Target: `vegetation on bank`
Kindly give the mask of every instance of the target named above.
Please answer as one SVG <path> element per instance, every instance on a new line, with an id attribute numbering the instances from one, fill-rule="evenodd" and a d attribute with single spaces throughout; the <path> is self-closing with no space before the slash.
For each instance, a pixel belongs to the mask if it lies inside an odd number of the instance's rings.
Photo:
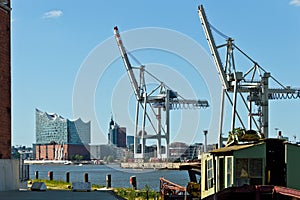
<path id="1" fill-rule="evenodd" d="M 152 200 L 156 199 L 156 200 L 160 199 L 159 194 L 157 191 L 151 190 L 150 189 L 148 185 L 146 185 L 143 189 L 139 190 L 134 190 L 130 188 L 112 188 L 112 189 L 115 193 L 117 195 L 125 199 L 132 200 L 142 200 L 147 199 Z M 28 187 L 31 187 L 32 183 L 37 182 L 44 182 L 47 187 L 47 190 L 71 190 L 72 186 L 72 182 L 68 183 L 64 181 L 58 180 L 50 180 L 52 181 L 45 179 L 35 179 L 33 180 L 29 180 L 28 183 Z M 105 188 L 105 186 L 98 185 L 96 184 L 92 184 L 92 191 Z"/>
<path id="2" fill-rule="evenodd" d="M 119 196 L 126 199 L 131 200 L 147 200 L 145 199 L 154 200 L 154 199 L 156 200 L 160 199 L 160 196 L 159 192 L 152 190 L 149 189 L 149 186 L 146 185 L 143 189 L 139 190 L 134 190 L 130 188 L 114 188 L 114 192 Z"/>
<path id="3" fill-rule="evenodd" d="M 72 183 L 71 182 L 69 183 L 66 182 L 61 180 L 55 180 L 39 179 L 35 179 L 33 180 L 29 180 L 28 183 L 28 187 L 31 187 L 32 183 L 37 182 L 44 182 L 47 187 L 47 190 L 71 190 Z M 101 186 L 96 184 L 92 184 L 92 190 L 95 190 L 100 189 L 105 187 L 106 186 Z"/>

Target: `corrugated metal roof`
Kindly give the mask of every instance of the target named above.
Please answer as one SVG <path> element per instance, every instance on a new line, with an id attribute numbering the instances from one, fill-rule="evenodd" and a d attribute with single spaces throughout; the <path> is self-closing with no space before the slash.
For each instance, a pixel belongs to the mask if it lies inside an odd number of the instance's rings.
<path id="1" fill-rule="evenodd" d="M 243 144 L 235 145 L 221 148 L 210 151 L 210 153 L 215 154 L 229 153 L 235 151 L 251 147 L 253 146 L 262 144 L 264 142 L 259 142 L 259 143 Z"/>

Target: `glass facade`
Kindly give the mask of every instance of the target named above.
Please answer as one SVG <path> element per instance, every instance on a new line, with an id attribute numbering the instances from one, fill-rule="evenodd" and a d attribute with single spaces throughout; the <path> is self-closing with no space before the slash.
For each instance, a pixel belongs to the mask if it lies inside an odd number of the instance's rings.
<path id="1" fill-rule="evenodd" d="M 91 139 L 91 126 L 90 122 L 85 123 L 80 119 L 73 121 L 64 118 L 56 114 L 49 114 L 36 109 L 36 144 L 48 144 L 52 143 L 63 144 L 89 144 Z"/>

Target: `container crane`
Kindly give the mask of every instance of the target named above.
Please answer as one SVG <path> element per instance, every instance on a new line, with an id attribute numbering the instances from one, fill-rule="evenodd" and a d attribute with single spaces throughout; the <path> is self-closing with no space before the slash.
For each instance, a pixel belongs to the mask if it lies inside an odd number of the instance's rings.
<path id="1" fill-rule="evenodd" d="M 224 108 L 224 97 L 227 97 L 232 107 L 231 122 L 231 133 L 233 133 L 236 125 L 236 119 L 237 117 L 244 130 L 246 128 L 237 109 L 237 99 L 239 94 L 248 112 L 248 130 L 253 130 L 254 126 L 255 126 L 261 137 L 265 137 L 268 138 L 269 110 L 269 100 L 299 98 L 300 96 L 300 89 L 297 89 L 285 86 L 273 77 L 255 61 L 251 58 L 236 45 L 234 44 L 234 40 L 219 31 L 208 22 L 203 6 L 201 4 L 198 8 L 198 12 L 206 38 L 217 70 L 222 84 L 221 107 L 219 131 L 219 147 L 222 147 L 222 132 Z M 244 73 L 240 71 L 237 71 L 233 51 L 236 50 L 251 63 L 251 67 Z M 216 32 L 226 39 L 226 43 L 217 46 L 212 34 L 212 30 Z M 218 50 L 225 47 L 225 58 L 223 64 Z M 278 88 L 269 88 L 269 79 L 272 79 L 278 86 Z M 254 112 L 253 106 L 257 106 L 257 112 Z M 232 92 L 232 97 L 228 94 Z M 246 99 L 244 94 L 247 94 Z"/>
<path id="2" fill-rule="evenodd" d="M 141 65 L 140 67 L 133 67 L 130 62 L 126 50 L 122 41 L 117 27 L 114 27 L 114 35 L 123 61 L 133 90 L 136 98 L 136 114 L 135 118 L 134 141 L 134 159 L 144 159 L 146 139 L 157 139 L 157 158 L 161 159 L 162 158 L 169 159 L 170 130 L 170 110 L 193 108 L 194 109 L 205 108 L 209 107 L 208 100 L 195 100 L 185 99 L 145 69 L 145 66 Z M 158 82 L 158 86 L 156 87 L 148 93 L 145 80 L 145 75 L 148 75 Z M 146 122 L 148 122 L 155 134 L 150 134 L 146 132 Z M 162 139 L 164 139 L 166 144 L 166 149 L 164 155 L 161 148 L 162 143 Z M 139 80 L 138 82 L 133 71 L 135 69 L 139 69 Z M 138 130 L 139 124 L 139 116 L 142 115 L 142 120 L 141 131 Z M 162 123 L 162 111 L 165 111 L 164 129 Z M 138 153 L 138 139 L 141 143 L 140 153 Z M 154 115 L 155 120 L 152 120 Z"/>

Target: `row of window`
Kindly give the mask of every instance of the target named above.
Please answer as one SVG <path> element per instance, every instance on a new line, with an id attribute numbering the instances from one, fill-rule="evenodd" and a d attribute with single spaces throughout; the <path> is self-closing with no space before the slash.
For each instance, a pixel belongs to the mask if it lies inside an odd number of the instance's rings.
<path id="1" fill-rule="evenodd" d="M 245 184 L 252 185 L 258 185 L 262 184 L 263 176 L 263 160 L 260 158 L 254 158 L 250 159 L 246 158 L 239 158 L 235 159 L 235 167 L 233 167 L 233 157 L 226 157 L 225 163 L 219 166 L 226 166 L 225 171 L 225 176 L 219 176 L 225 179 L 221 181 L 225 183 L 226 187 L 229 187 L 233 185 L 237 186 L 241 186 Z M 205 190 L 208 190 L 214 187 L 214 183 L 213 159 L 209 159 L 205 161 Z M 233 183 L 233 174 L 234 172 L 235 174 L 235 183 Z M 224 159 L 222 159 L 222 162 L 224 162 Z M 235 170 L 233 173 L 233 168 Z M 225 169 L 220 169 L 223 170 Z"/>

